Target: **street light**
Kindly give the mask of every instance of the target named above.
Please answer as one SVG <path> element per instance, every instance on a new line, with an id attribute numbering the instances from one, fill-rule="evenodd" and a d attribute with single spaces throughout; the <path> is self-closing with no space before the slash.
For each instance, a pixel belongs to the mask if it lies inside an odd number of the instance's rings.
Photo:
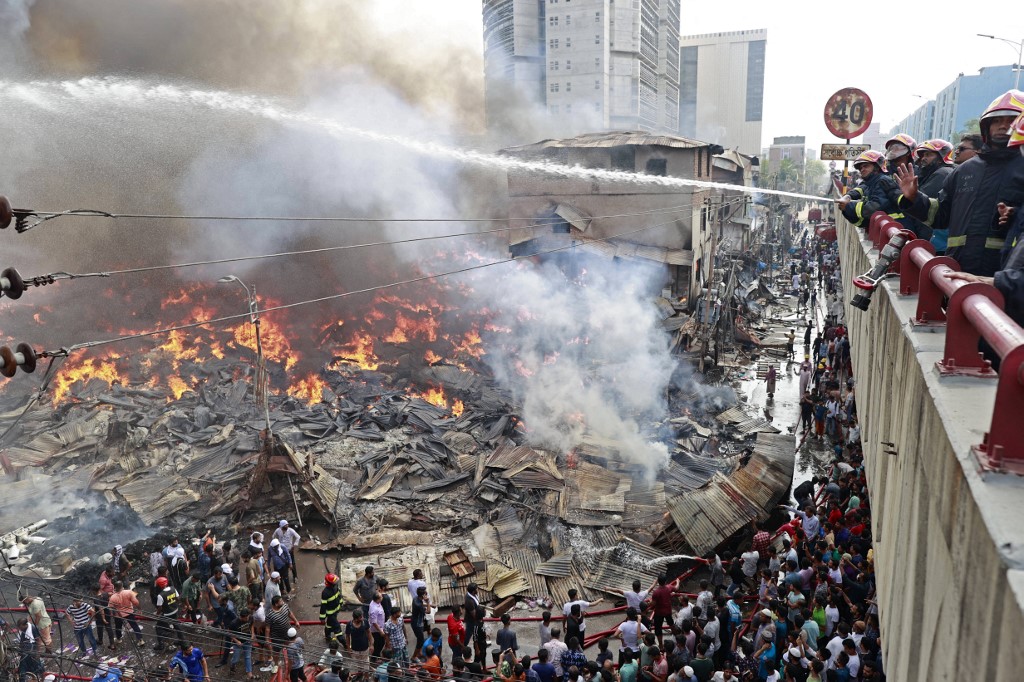
<path id="1" fill-rule="evenodd" d="M 262 404 L 266 422 L 267 437 L 271 438 L 271 426 L 267 396 L 267 376 L 260 334 L 260 322 L 255 285 L 251 288 L 236 276 L 228 275 L 217 279 L 218 283 L 225 284 L 236 282 L 246 291 L 250 322 L 254 326 L 257 354 L 257 364 L 254 391 L 254 395 L 258 405 Z"/>
<path id="2" fill-rule="evenodd" d="M 1017 60 L 1014 66 L 1015 73 L 1016 73 L 1014 89 L 1019 89 L 1019 85 L 1022 57 L 1024 57 L 1024 39 L 1017 41 L 992 35 L 978 33 L 977 36 L 1001 41 L 1017 48 Z"/>

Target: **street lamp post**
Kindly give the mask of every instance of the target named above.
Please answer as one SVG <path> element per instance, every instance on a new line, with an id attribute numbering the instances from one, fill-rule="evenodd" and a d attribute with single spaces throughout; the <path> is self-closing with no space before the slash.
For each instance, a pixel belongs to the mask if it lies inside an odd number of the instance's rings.
<path id="1" fill-rule="evenodd" d="M 224 284 L 237 282 L 246 292 L 249 313 L 249 322 L 253 325 L 255 334 L 257 355 L 257 362 L 254 392 L 257 404 L 263 407 L 266 424 L 267 439 L 271 439 L 271 424 L 269 416 L 269 408 L 267 394 L 267 376 L 260 332 L 260 320 L 255 285 L 250 288 L 244 282 L 234 275 L 228 275 L 218 279 L 218 283 Z"/>
<path id="2" fill-rule="evenodd" d="M 1022 66 L 1021 62 L 1024 57 L 1024 38 L 1018 41 L 987 34 L 977 34 L 978 36 L 1001 41 L 1017 49 L 1017 60 L 1015 64 L 1015 82 L 1014 89 L 1019 89 L 1020 75 Z"/>

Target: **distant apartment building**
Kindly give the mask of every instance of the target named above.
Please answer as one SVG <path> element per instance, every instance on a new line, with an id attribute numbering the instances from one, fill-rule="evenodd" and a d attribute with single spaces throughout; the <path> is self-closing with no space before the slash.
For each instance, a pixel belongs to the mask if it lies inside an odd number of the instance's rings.
<path id="1" fill-rule="evenodd" d="M 989 104 L 1003 93 L 1014 87 L 1016 75 L 1011 64 L 1002 66 L 982 67 L 977 74 L 967 76 L 961 73 L 936 95 L 935 99 L 928 101 L 890 130 L 889 136 L 899 132 L 908 133 L 919 142 L 929 139 L 940 138 L 954 143 L 958 133 L 966 129 L 967 122 L 972 119 L 978 119 Z"/>
<path id="2" fill-rule="evenodd" d="M 934 131 L 936 104 L 935 100 L 929 100 L 891 129 L 887 138 L 899 133 L 904 133 L 908 134 L 920 143 L 926 140 L 935 138 Z"/>
<path id="3" fill-rule="evenodd" d="M 774 138 L 773 142 L 769 148 L 767 169 L 761 169 L 762 175 L 777 172 L 783 159 L 790 159 L 798 169 L 803 169 L 806 161 L 806 140 L 804 136 L 784 136 Z"/>
<path id="4" fill-rule="evenodd" d="M 933 128 L 933 136 L 951 141 L 955 134 L 966 128 L 966 121 L 979 117 L 991 101 L 1014 86 L 1016 76 L 1012 65 L 981 67 L 976 75 L 959 74 L 956 79 L 940 91 L 935 98 L 935 118 Z"/>
<path id="5" fill-rule="evenodd" d="M 757 155 L 761 149 L 762 120 L 767 29 L 755 29 L 686 36 L 681 37 L 679 91 L 679 133 L 684 136 L 708 141 L 750 155 Z"/>
<path id="6" fill-rule="evenodd" d="M 592 130 L 615 129 L 670 133 L 678 133 L 680 0 L 634 0 L 627 2 L 608 0 L 483 0 L 483 17 L 485 64 L 485 95 L 489 121 L 493 119 L 494 107 L 506 106 L 510 91 L 542 107 L 561 129 Z"/>

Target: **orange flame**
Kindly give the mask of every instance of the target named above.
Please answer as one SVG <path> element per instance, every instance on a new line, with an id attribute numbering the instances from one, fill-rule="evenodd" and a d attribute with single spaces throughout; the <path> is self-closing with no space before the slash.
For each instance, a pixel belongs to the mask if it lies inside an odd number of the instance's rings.
<path id="1" fill-rule="evenodd" d="M 114 361 L 121 357 L 116 353 L 110 353 L 103 358 L 85 357 L 79 361 L 69 360 L 58 372 L 54 378 L 54 386 L 53 405 L 57 404 L 64 400 L 68 395 L 72 386 L 79 381 L 85 383 L 92 379 L 99 379 L 107 382 L 108 386 L 125 383 L 125 378 L 118 369 Z"/>
<path id="2" fill-rule="evenodd" d="M 328 387 L 326 383 L 317 375 L 312 373 L 292 384 L 289 388 L 288 393 L 293 396 L 304 401 L 310 405 L 315 405 L 323 401 L 324 392 Z"/>

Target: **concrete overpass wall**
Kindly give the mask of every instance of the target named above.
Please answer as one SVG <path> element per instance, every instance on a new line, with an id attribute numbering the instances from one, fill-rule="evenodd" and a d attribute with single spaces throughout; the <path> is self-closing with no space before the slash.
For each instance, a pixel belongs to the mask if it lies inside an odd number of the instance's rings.
<path id="1" fill-rule="evenodd" d="M 963 377 L 940 377 L 934 365 L 942 356 L 946 332 L 917 331 L 909 323 L 916 310 L 917 296 L 900 296 L 895 278 L 885 281 L 866 312 L 849 306 L 852 276 L 867 271 L 877 255 L 861 231 L 842 221 L 838 229 L 857 396 L 871 500 L 882 641 L 888 678 L 902 682 L 948 680 L 1024 681 L 1024 479 L 1011 474 L 981 472 L 971 450 L 989 428 L 995 399 L 996 381 Z M 895 443 L 896 455 L 884 453 L 883 441 Z M 1020 432 L 1024 439 L 1024 415 L 1020 415 Z"/>

